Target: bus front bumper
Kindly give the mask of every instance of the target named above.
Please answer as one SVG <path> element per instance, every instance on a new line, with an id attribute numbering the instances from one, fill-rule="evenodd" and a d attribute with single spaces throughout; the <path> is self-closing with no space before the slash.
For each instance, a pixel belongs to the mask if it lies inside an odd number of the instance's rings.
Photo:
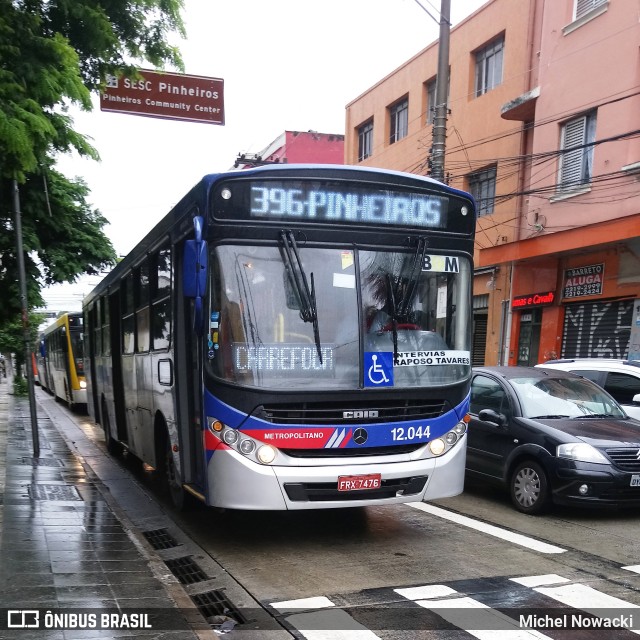
<path id="1" fill-rule="evenodd" d="M 271 466 L 257 464 L 231 449 L 217 450 L 208 466 L 209 493 L 208 504 L 215 507 L 248 510 L 294 510 L 350 507 L 413 502 L 459 495 L 463 491 L 466 454 L 466 435 L 442 457 L 408 460 L 403 455 L 401 461 L 392 461 L 389 455 L 382 461 L 361 458 L 348 464 L 343 458 L 338 465 L 336 460 L 318 459 L 317 466 L 311 466 L 307 459 L 305 466 Z M 381 474 L 381 488 L 346 491 L 338 491 L 338 478 L 345 476 L 367 476 L 371 474 Z"/>

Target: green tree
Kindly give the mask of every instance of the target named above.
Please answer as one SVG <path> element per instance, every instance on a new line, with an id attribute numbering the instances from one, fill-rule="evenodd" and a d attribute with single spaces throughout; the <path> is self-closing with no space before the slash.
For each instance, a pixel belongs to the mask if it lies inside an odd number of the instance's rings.
<path id="1" fill-rule="evenodd" d="M 20 371 L 24 363 L 25 350 L 24 347 L 24 336 L 21 318 L 17 317 L 11 321 L 6 322 L 0 325 L 0 354 L 6 354 L 15 353 L 16 357 L 16 366 Z M 29 313 L 29 339 L 32 351 L 35 353 L 38 346 L 38 329 L 46 317 L 43 314 Z"/>
<path id="2" fill-rule="evenodd" d="M 184 36 L 180 0 L 0 0 L 0 323 L 13 319 L 20 309 L 17 276 L 13 208 L 13 180 L 18 180 L 22 217 L 24 249 L 27 255 L 28 295 L 30 307 L 41 305 L 40 288 L 46 284 L 74 281 L 81 273 L 96 273 L 116 260 L 114 249 L 102 230 L 107 221 L 87 203 L 88 189 L 82 181 L 68 179 L 54 169 L 57 153 L 73 151 L 98 160 L 98 153 L 84 136 L 74 131 L 68 108 L 73 105 L 85 110 L 91 110 L 91 92 L 98 90 L 107 74 L 122 70 L 134 76 L 136 62 L 147 62 L 158 68 L 168 64 L 182 69 L 179 51 L 166 40 L 173 31 Z"/>

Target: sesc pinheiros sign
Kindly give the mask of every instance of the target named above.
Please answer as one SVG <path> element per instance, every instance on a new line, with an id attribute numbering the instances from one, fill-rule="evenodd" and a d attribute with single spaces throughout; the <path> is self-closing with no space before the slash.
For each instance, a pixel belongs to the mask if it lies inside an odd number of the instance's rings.
<path id="1" fill-rule="evenodd" d="M 139 77 L 134 79 L 121 76 L 108 76 L 106 86 L 100 98 L 100 107 L 102 111 L 123 113 L 150 117 L 224 125 L 224 83 L 223 79 L 174 73 L 161 72 L 139 69 Z"/>

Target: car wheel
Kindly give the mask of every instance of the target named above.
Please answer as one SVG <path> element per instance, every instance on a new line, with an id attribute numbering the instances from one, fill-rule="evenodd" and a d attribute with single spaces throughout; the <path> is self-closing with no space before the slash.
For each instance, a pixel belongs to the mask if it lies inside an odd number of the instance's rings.
<path id="1" fill-rule="evenodd" d="M 537 463 L 533 461 L 523 461 L 514 470 L 511 476 L 510 487 L 511 499 L 516 509 L 527 514 L 535 514 L 540 513 L 548 507 L 550 502 L 550 498 L 549 485 L 546 474 L 542 467 Z"/>

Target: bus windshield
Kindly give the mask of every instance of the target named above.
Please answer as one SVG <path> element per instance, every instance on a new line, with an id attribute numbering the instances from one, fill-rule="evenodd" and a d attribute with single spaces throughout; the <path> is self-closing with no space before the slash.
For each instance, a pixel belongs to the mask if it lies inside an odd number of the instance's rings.
<path id="1" fill-rule="evenodd" d="M 427 254 L 420 246 L 413 252 L 390 250 L 367 251 L 344 247 L 314 248 L 294 244 L 292 253 L 284 246 L 219 245 L 211 251 L 210 325 L 207 348 L 208 371 L 219 379 L 247 386 L 277 390 L 322 389 L 351 390 L 379 385 L 398 388 L 454 384 L 470 374 L 470 330 L 467 322 L 460 321 L 469 315 L 471 267 L 466 257 Z"/>

